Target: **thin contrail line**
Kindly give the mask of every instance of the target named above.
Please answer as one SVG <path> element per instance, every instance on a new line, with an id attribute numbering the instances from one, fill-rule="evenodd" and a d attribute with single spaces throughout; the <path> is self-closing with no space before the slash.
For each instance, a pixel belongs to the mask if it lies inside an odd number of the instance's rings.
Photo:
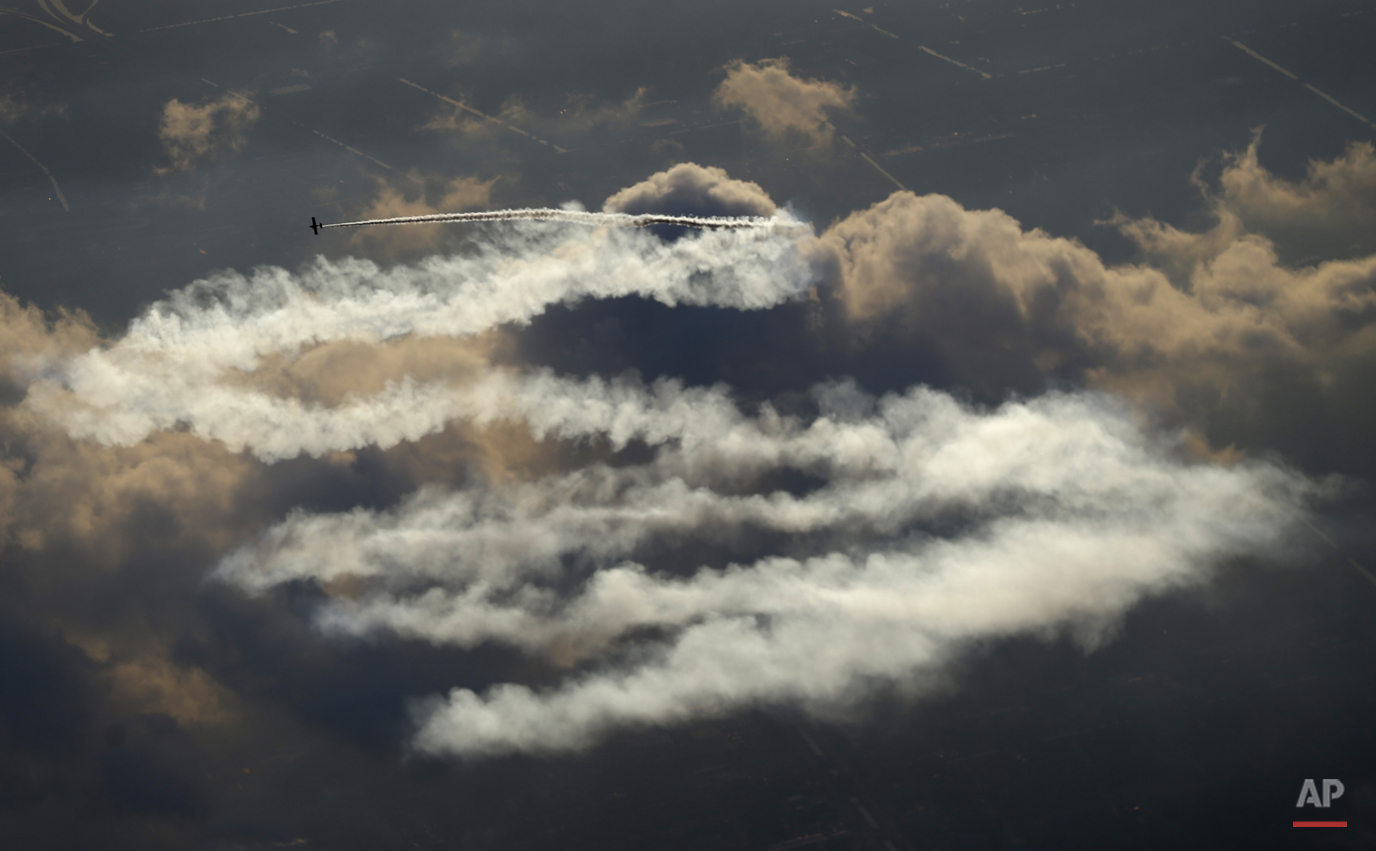
<path id="1" fill-rule="evenodd" d="M 499 118 L 482 112 L 471 106 L 454 99 L 428 89 L 404 78 L 399 78 L 399 82 L 421 91 L 467 112 L 503 127 L 553 149 L 560 154 L 567 153 L 568 150 L 553 144 Z"/>
<path id="2" fill-rule="evenodd" d="M 930 55 L 962 68 L 972 71 L 980 75 L 984 79 L 991 79 L 992 75 L 982 70 L 937 52 L 923 45 L 919 45 L 919 49 Z"/>
<path id="3" fill-rule="evenodd" d="M 63 28 L 37 17 L 9 8 L 0 9 L 0 14 L 9 14 L 32 22 L 56 31 L 68 37 L 74 42 L 83 42 L 81 37 Z"/>
<path id="4" fill-rule="evenodd" d="M 290 123 L 334 144 L 355 155 L 368 160 L 385 169 L 401 175 L 416 183 L 423 185 L 423 181 L 412 174 L 404 172 L 340 140 L 293 119 L 287 119 Z M 230 93 L 252 103 L 265 113 L 269 111 L 265 106 L 242 92 L 229 90 Z M 220 85 L 202 76 L 201 81 L 217 89 L 223 89 Z"/>
<path id="5" fill-rule="evenodd" d="M 0 136 L 2 136 L 27 157 L 48 177 L 54 189 L 56 195 L 65 212 L 70 212 L 70 208 L 66 199 L 62 192 L 58 183 L 50 171 L 35 157 L 10 136 L 2 131 L 0 131 Z"/>
<path id="6" fill-rule="evenodd" d="M 165 30 L 239 18 L 266 14 L 283 11 L 341 2 L 341 0 L 316 0 L 316 2 L 310 2 L 294 5 L 241 13 L 200 20 L 160 26 L 135 31 L 136 34 Z"/>
<path id="7" fill-rule="evenodd" d="M 869 156 L 862 152 L 858 154 L 867 162 L 896 185 L 902 190 L 906 190 L 908 188 L 898 180 Z"/>
<path id="8" fill-rule="evenodd" d="M 735 229 L 777 226 L 807 227 L 801 224 L 774 218 L 750 216 L 732 217 L 704 217 L 650 214 L 638 215 L 619 213 L 591 212 L 550 208 L 526 208 L 520 209 L 458 213 L 447 213 L 322 224 L 321 228 L 355 227 L 373 225 L 396 225 L 453 222 L 484 222 L 518 220 L 546 220 L 598 225 L 603 224 L 626 227 L 643 227 L 655 225 L 672 225 L 710 229 Z"/>
<path id="9" fill-rule="evenodd" d="M 417 183 L 424 183 L 413 175 L 402 172 L 395 167 L 384 162 L 362 151 L 320 131 L 303 124 L 292 119 L 288 119 L 292 123 L 358 156 L 366 159 L 383 168 L 404 176 Z"/>
<path id="10" fill-rule="evenodd" d="M 1371 126 L 1376 127 L 1376 124 L 1361 114 L 1341 103 L 1331 96 L 1312 85 L 1308 83 L 1304 83 L 1305 88 L 1316 94 L 1341 110 L 1347 113 L 1357 119 Z"/>
<path id="11" fill-rule="evenodd" d="M 876 161 L 859 149 L 857 145 L 845 135 L 841 135 L 842 140 L 851 148 L 856 150 L 857 154 L 884 176 L 896 185 L 902 190 L 907 191 L 907 187 L 881 166 Z"/>
<path id="12" fill-rule="evenodd" d="M 1301 518 L 1304 523 L 1321 539 L 1347 560 L 1348 566 L 1376 586 L 1376 576 L 1363 565 L 1347 554 L 1339 544 L 1308 520 Z"/>
<path id="13" fill-rule="evenodd" d="M 1306 89 L 1322 98 L 1334 106 L 1369 126 L 1376 127 L 1376 123 L 1350 108 L 1311 84 L 1301 81 L 1298 76 L 1285 68 L 1265 57 L 1238 41 L 1229 39 L 1233 45 L 1255 59 L 1280 72 L 1290 79 L 1301 83 Z"/>
<path id="14" fill-rule="evenodd" d="M 1292 80 L 1298 80 L 1297 75 L 1265 57 L 1243 44 L 1235 40 L 1230 40 L 1233 45 L 1255 59 L 1280 72 Z"/>

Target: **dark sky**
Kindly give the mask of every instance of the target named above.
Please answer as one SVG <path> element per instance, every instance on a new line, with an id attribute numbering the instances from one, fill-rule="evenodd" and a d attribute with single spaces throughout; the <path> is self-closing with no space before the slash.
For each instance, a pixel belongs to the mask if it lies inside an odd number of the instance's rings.
<path id="1" fill-rule="evenodd" d="M 666 849 L 1359 848 L 1376 846 L 1372 652 L 1376 647 L 1376 123 L 1376 3 L 1223 2 L 627 3 L 191 0 L 6 0 L 0 27 L 0 845 L 19 848 L 662 848 Z M 434 225 L 309 232 L 306 222 L 575 203 L 590 210 L 792 217 L 806 231 L 622 231 L 581 226 Z M 1294 806 L 1305 779 L 1340 778 L 1347 792 L 1327 810 Z M 1347 819 L 1345 829 L 1294 829 L 1299 819 Z"/>

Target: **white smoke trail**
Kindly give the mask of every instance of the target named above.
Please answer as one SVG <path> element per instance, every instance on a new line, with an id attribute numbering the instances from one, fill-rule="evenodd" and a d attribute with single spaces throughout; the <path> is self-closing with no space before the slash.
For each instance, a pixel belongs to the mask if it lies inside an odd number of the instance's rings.
<path id="1" fill-rule="evenodd" d="M 254 593 L 291 580 L 355 578 L 364 590 L 356 600 L 336 600 L 319 611 L 318 624 L 329 632 L 361 635 L 383 632 L 466 647 L 496 640 L 565 663 L 598 656 L 647 626 L 668 636 L 654 652 L 539 693 L 518 685 L 503 685 L 481 696 L 461 688 L 419 710 L 418 749 L 463 755 L 578 749 L 625 724 L 661 723 L 726 712 L 760 701 L 796 700 L 814 708 L 845 701 L 873 677 L 903 684 L 976 638 L 1069 625 L 1101 628 L 1142 596 L 1205 578 L 1211 566 L 1228 557 L 1272 554 L 1285 542 L 1312 488 L 1300 478 L 1263 463 L 1224 468 L 1187 462 L 1143 435 L 1125 409 L 1100 397 L 1055 395 L 982 414 L 928 389 L 874 401 L 846 388 L 823 388 L 824 414 L 808 424 L 771 415 L 746 419 L 717 391 L 676 394 L 673 388 L 617 387 L 617 405 L 591 404 L 589 416 L 568 415 L 609 389 L 548 378 L 527 387 L 529 417 L 557 434 L 639 435 L 664 443 L 653 462 L 624 469 L 593 468 L 500 491 L 426 492 L 392 512 L 293 517 L 223 562 L 215 575 Z M 779 552 L 747 564 L 675 578 L 626 559 L 674 549 L 682 540 L 730 547 L 755 529 L 813 554 L 794 558 Z M 722 492 L 780 466 L 820 475 L 822 485 L 808 494 Z"/>
<path id="2" fill-rule="evenodd" d="M 631 295 L 676 303 L 759 310 L 799 297 L 813 281 L 807 236 L 767 227 L 710 228 L 668 244 L 634 228 L 598 228 L 573 238 L 549 222 L 514 221 L 466 254 L 383 271 L 369 262 L 318 262 L 298 276 L 272 268 L 203 281 L 156 305 L 106 348 L 42 364 L 24 404 L 59 421 L 72 435 L 125 445 L 178 425 L 266 460 L 417 439 L 459 418 L 480 425 L 513 419 L 554 440 L 644 441 L 654 460 L 615 469 L 598 465 L 518 486 L 421 493 L 394 511 L 322 517 L 297 514 L 223 561 L 214 575 L 253 594 L 293 580 L 349 580 L 358 597 L 333 599 L 319 611 L 319 627 L 340 635 L 394 634 L 463 647 L 498 641 L 561 664 L 597 663 L 545 692 L 510 683 L 480 694 L 460 688 L 417 709 L 417 749 L 462 755 L 578 749 L 626 724 L 656 724 L 731 711 L 760 702 L 795 701 L 813 709 L 845 704 L 877 680 L 905 686 L 970 642 L 1016 632 L 1101 631 L 1143 596 L 1202 579 L 1223 560 L 1281 553 L 1315 488 L 1300 477 L 1265 462 L 1219 467 L 1185 461 L 1176 447 L 1154 444 L 1124 409 L 1097 396 L 1052 395 L 986 413 L 925 389 L 876 401 L 845 385 L 817 389 L 822 415 L 806 420 L 740 413 L 725 388 L 687 389 L 676 383 L 561 379 L 547 372 L 483 369 L 458 381 L 393 383 L 372 397 L 324 407 L 254 384 L 266 356 L 291 359 L 324 342 L 378 343 L 400 337 L 466 337 L 506 323 L 525 323 L 552 304 Z M 730 566 L 672 572 L 667 563 L 683 544 L 709 547 Z M 796 494 L 767 485 L 779 470 L 802 471 L 816 486 Z"/>
<path id="3" fill-rule="evenodd" d="M 503 210 L 456 213 L 442 213 L 323 224 L 318 225 L 321 229 L 378 225 L 403 225 L 408 224 L 517 221 L 556 221 L 581 224 L 636 228 L 663 225 L 708 229 L 772 228 L 785 230 L 806 229 L 806 225 L 784 217 L 737 216 L 731 217 L 652 214 L 631 214 L 611 212 L 591 212 L 583 210 L 554 208 L 519 208 Z"/>
<path id="4" fill-rule="evenodd" d="M 765 412 L 758 419 L 743 418 L 721 388 L 686 391 L 669 381 L 648 390 L 630 382 L 567 381 L 542 373 L 492 388 L 490 402 L 473 401 L 482 416 L 522 419 L 537 435 L 573 439 L 603 435 L 617 448 L 636 438 L 662 447 L 652 464 L 617 468 L 594 467 L 496 495 L 482 490 L 448 495 L 421 494 L 398 516 L 355 515 L 296 518 L 268 535 L 264 550 L 244 550 L 222 564 L 220 574 L 253 591 L 291 579 L 312 576 L 328 580 L 347 573 L 406 585 L 418 578 L 483 576 L 485 581 L 549 572 L 569 552 L 592 551 L 603 561 L 624 557 L 644 537 L 691 528 L 695 537 L 729 536 L 746 523 L 798 534 L 841 524 L 863 525 L 866 534 L 892 535 L 910 521 L 956 505 L 977 506 L 1002 493 L 1057 490 L 1059 503 L 1086 510 L 1124 488 L 1147 490 L 1139 436 L 1104 398 L 1048 396 L 1027 405 L 1006 407 L 997 418 L 976 418 L 943 394 L 921 388 L 883 400 L 876 418 L 849 418 L 833 409 L 806 425 Z M 770 471 L 785 468 L 812 473 L 828 483 L 802 500 L 785 494 L 724 496 L 714 490 L 743 488 Z M 291 543 L 299 538 L 337 541 L 341 549 L 322 562 Z M 1027 467 L 1034 452 L 1061 464 Z M 844 397 L 863 398 L 851 385 L 840 385 Z M 1083 475 L 1092 461 L 1097 475 Z"/>
<path id="5" fill-rule="evenodd" d="M 814 275 L 799 239 L 764 230 L 710 230 L 669 244 L 643 231 L 603 229 L 571 239 L 565 231 L 523 222 L 478 247 L 472 255 L 430 258 L 418 265 L 382 270 L 366 260 L 318 261 L 298 276 L 277 268 L 258 268 L 250 277 L 228 272 L 197 283 L 154 306 L 112 345 L 64 362 L 46 364 L 25 403 L 61 422 L 73 436 L 126 446 L 154 431 L 182 426 L 238 450 L 248 448 L 265 460 L 416 439 L 462 414 L 472 398 L 496 392 L 485 384 L 458 395 L 446 385 L 403 382 L 376 396 L 329 408 L 269 394 L 246 383 L 268 353 L 293 358 L 312 345 L 343 341 L 375 343 L 399 337 L 466 337 L 508 323 L 525 323 L 552 304 L 635 295 L 666 303 L 758 310 L 804 294 Z"/>

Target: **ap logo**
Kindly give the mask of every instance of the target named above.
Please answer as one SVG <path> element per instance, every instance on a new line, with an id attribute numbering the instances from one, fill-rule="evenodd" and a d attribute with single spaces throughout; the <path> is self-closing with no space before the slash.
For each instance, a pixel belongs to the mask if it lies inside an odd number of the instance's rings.
<path id="1" fill-rule="evenodd" d="M 1302 807 L 1312 805 L 1324 808 L 1330 807 L 1332 801 L 1342 796 L 1345 790 L 1343 783 L 1336 779 L 1322 779 L 1323 789 L 1321 797 L 1314 779 L 1305 779 L 1296 807 Z"/>

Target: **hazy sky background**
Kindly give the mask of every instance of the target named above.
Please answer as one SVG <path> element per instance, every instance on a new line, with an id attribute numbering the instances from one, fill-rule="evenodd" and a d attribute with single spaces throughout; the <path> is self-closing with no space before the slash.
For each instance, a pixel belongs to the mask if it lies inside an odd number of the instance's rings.
<path id="1" fill-rule="evenodd" d="M 754 4 L 325 2 L 9 0 L 0 20 L 0 839 L 33 848 L 958 848 L 1367 847 L 1376 836 L 1372 679 L 1376 446 L 1376 6 L 1369 2 Z M 598 211 L 774 216 L 778 226 L 752 231 L 627 230 L 541 222 L 309 231 L 306 222 L 567 204 Z M 1346 831 L 1293 830 L 1302 782 L 1341 777 Z"/>

